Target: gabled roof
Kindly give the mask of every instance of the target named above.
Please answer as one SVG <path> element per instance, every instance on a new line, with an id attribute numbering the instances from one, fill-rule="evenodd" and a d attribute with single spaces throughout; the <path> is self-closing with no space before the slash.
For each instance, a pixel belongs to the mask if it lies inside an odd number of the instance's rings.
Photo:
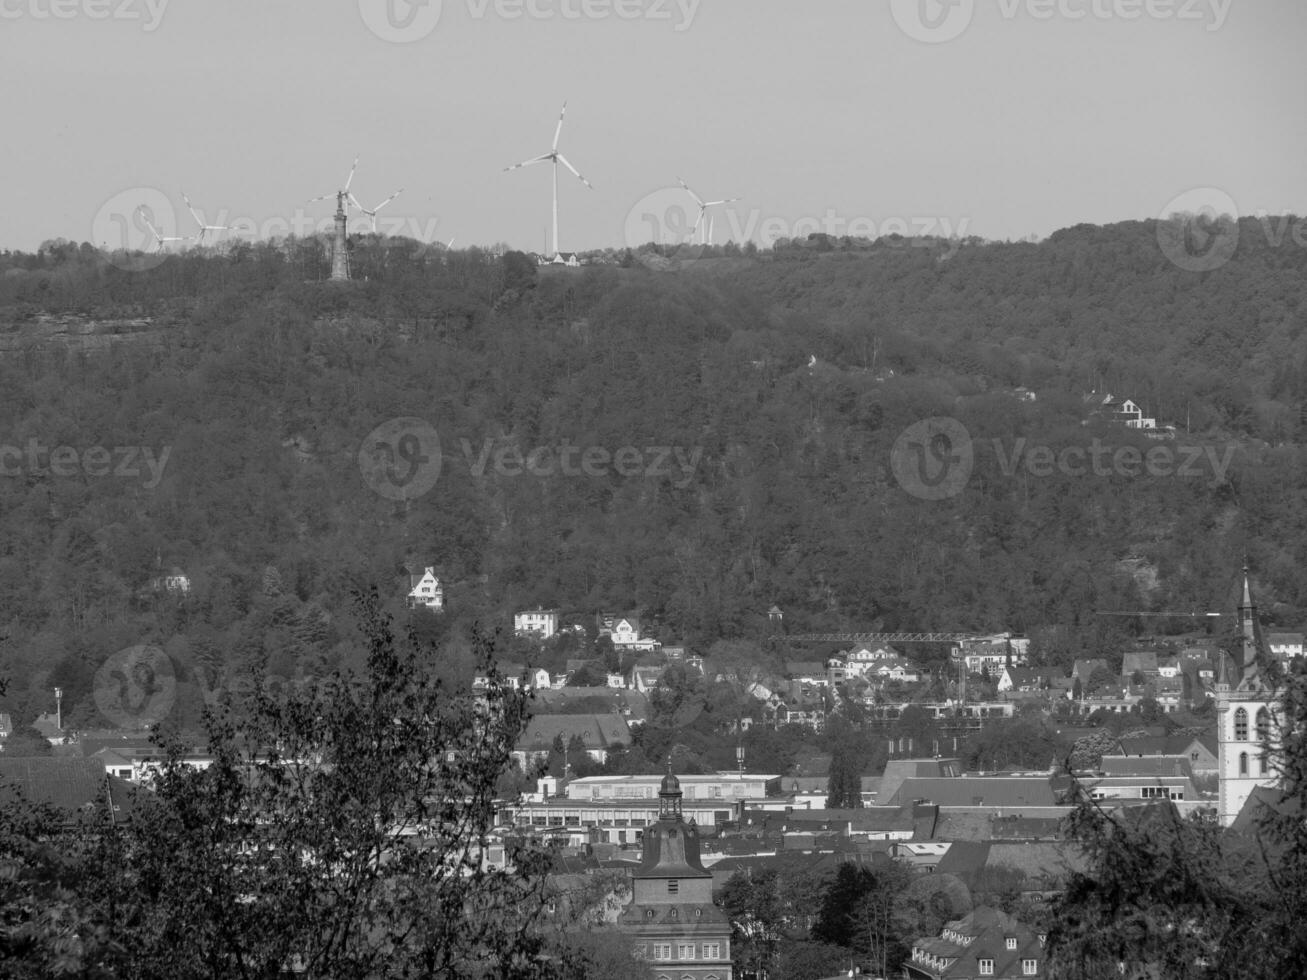
<path id="1" fill-rule="evenodd" d="M 561 736 L 565 745 L 575 736 L 579 736 L 587 750 L 606 749 L 618 744 L 629 745 L 631 740 L 630 730 L 625 719 L 619 714 L 589 715 L 548 715 L 538 714 L 532 717 L 517 744 L 518 751 L 538 752 L 551 750 L 555 737 Z"/>
<path id="2" fill-rule="evenodd" d="M 1156 673 L 1158 669 L 1158 659 L 1155 651 L 1136 651 L 1124 653 L 1123 658 L 1122 675 L 1129 675 L 1137 671 L 1144 673 Z"/>
<path id="3" fill-rule="evenodd" d="M 100 760 L 71 757 L 0 757 L 0 802 L 7 803 L 13 801 L 15 789 L 30 802 L 48 804 L 71 814 L 93 810 L 97 805 L 112 800 L 117 813 L 129 808 L 131 796 L 136 788 L 125 781 L 107 776 Z"/>
<path id="4" fill-rule="evenodd" d="M 1101 760 L 1100 769 L 1105 776 L 1114 777 L 1137 776 L 1177 776 L 1192 778 L 1192 768 L 1190 760 L 1187 755 L 1157 755 L 1140 757 L 1103 755 Z"/>
<path id="5" fill-rule="evenodd" d="M 1021 806 L 1025 805 L 1052 806 L 1057 804 L 1058 799 L 1050 777 L 969 777 L 943 778 L 917 777 L 905 779 L 891 798 L 877 800 L 882 804 L 899 805 L 917 800 L 928 800 L 941 806 Z"/>
<path id="6" fill-rule="evenodd" d="M 1133 736 L 1123 737 L 1118 743 L 1120 755 L 1149 757 L 1154 756 L 1188 756 L 1196 743 L 1215 756 L 1218 748 L 1214 732 L 1205 732 L 1201 735 L 1185 734 L 1166 736 Z"/>

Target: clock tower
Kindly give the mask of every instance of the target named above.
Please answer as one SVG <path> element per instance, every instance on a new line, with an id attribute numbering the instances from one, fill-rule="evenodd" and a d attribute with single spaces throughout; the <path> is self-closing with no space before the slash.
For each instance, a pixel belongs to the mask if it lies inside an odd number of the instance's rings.
<path id="1" fill-rule="evenodd" d="M 1222 826 L 1231 826 L 1255 787 L 1276 785 L 1273 757 L 1279 746 L 1280 705 L 1264 647 L 1252 597 L 1248 569 L 1244 567 L 1241 603 L 1238 608 L 1239 628 L 1235 651 L 1218 651 L 1219 662 L 1215 693 L 1218 748 L 1218 819 Z"/>
<path id="2" fill-rule="evenodd" d="M 659 819 L 644 830 L 642 864 L 632 875 L 632 900 L 620 917 L 619 924 L 631 937 L 637 955 L 651 964 L 656 980 L 733 980 L 730 951 L 731 925 L 726 915 L 712 903 L 712 875 L 702 866 L 698 828 L 692 819 L 687 825 L 682 816 L 682 794 L 678 778 L 672 774 L 669 759 L 668 771 L 659 788 Z"/>

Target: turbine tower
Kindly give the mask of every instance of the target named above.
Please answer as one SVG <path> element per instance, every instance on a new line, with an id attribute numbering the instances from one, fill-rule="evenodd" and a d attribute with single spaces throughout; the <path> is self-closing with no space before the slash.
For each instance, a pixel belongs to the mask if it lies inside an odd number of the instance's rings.
<path id="1" fill-rule="evenodd" d="M 199 227 L 199 232 L 195 239 L 197 244 L 202 245 L 204 241 L 205 236 L 208 231 L 214 231 L 229 230 L 229 226 L 206 225 L 189 200 L 184 191 L 182 193 L 183 199 L 189 211 Z"/>
<path id="2" fill-rule="evenodd" d="M 155 237 L 155 252 L 163 252 L 166 243 L 176 241 L 184 242 L 188 240 L 185 236 L 163 236 L 150 220 L 148 209 L 143 205 L 139 205 L 137 211 L 138 214 Z"/>
<path id="3" fill-rule="evenodd" d="M 310 200 L 310 204 L 326 200 L 334 196 L 337 203 L 334 225 L 334 236 L 331 280 L 336 281 L 346 281 L 350 279 L 349 261 L 347 247 L 347 223 L 346 210 L 347 202 L 358 204 L 353 199 L 349 189 L 357 167 L 358 160 L 356 156 L 343 188 L 320 196 Z"/>
<path id="4" fill-rule="evenodd" d="M 678 177 L 680 184 L 692 197 L 699 207 L 698 217 L 691 233 L 691 240 L 695 232 L 704 227 L 701 236 L 701 244 L 712 245 L 713 219 L 710 215 L 708 224 L 704 226 L 704 218 L 708 211 L 712 208 L 737 202 L 739 198 L 726 199 L 715 201 L 705 201 L 694 191 L 688 185 L 682 178 Z"/>
<path id="5" fill-rule="evenodd" d="M 566 110 L 566 101 L 561 110 L 551 149 L 549 152 L 510 167 L 505 168 L 505 172 L 522 168 L 539 163 L 551 162 L 553 166 L 552 246 L 554 259 L 560 255 L 559 240 L 558 205 L 558 166 L 560 162 L 578 178 L 587 187 L 593 190 L 593 185 L 559 152 L 558 148 Z"/>

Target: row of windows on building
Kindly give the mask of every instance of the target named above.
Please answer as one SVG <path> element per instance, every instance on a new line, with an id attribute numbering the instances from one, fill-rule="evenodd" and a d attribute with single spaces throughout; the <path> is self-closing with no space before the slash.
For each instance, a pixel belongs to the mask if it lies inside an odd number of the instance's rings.
<path id="1" fill-rule="evenodd" d="M 1249 732 L 1249 724 L 1248 713 L 1245 708 L 1241 707 L 1234 712 L 1234 740 L 1244 741 L 1248 740 Z M 1258 709 L 1256 716 L 1256 729 L 1259 740 L 1267 740 L 1270 735 L 1271 720 L 1269 712 L 1264 707 Z"/>
<path id="2" fill-rule="evenodd" d="M 982 976 L 994 976 L 995 962 L 993 959 L 982 958 L 978 960 L 978 974 Z M 1033 976 L 1037 975 L 1038 969 L 1038 963 L 1036 959 L 1030 958 L 1026 958 L 1021 961 L 1022 969 L 1022 974 L 1026 976 Z"/>
<path id="3" fill-rule="evenodd" d="M 637 958 L 649 957 L 654 960 L 695 960 L 696 943 L 684 942 L 668 943 L 636 944 L 635 951 Z M 701 946 L 701 954 L 698 958 L 704 960 L 718 960 L 722 958 L 721 944 L 716 942 L 703 942 Z"/>

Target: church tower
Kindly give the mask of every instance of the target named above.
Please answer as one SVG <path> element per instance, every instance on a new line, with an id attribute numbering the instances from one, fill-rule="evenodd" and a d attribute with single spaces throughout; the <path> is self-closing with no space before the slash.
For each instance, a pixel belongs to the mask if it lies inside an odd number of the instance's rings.
<path id="1" fill-rule="evenodd" d="M 1268 667 L 1252 597 L 1248 569 L 1244 566 L 1241 604 L 1238 608 L 1239 638 L 1237 648 L 1229 653 L 1220 650 L 1216 690 L 1216 707 L 1218 750 L 1219 820 L 1222 826 L 1231 826 L 1256 786 L 1273 786 L 1277 781 L 1270 755 L 1278 746 L 1280 704 Z"/>
<path id="2" fill-rule="evenodd" d="M 682 818 L 682 794 L 678 778 L 670 770 L 670 761 L 659 791 L 659 819 L 644 830 L 642 863 L 632 876 L 633 899 L 619 918 L 619 924 L 632 938 L 636 954 L 652 965 L 656 980 L 733 980 L 729 946 L 731 927 L 728 917 L 712 903 L 712 875 L 702 866 L 698 828 L 693 821 L 687 824 Z"/>

